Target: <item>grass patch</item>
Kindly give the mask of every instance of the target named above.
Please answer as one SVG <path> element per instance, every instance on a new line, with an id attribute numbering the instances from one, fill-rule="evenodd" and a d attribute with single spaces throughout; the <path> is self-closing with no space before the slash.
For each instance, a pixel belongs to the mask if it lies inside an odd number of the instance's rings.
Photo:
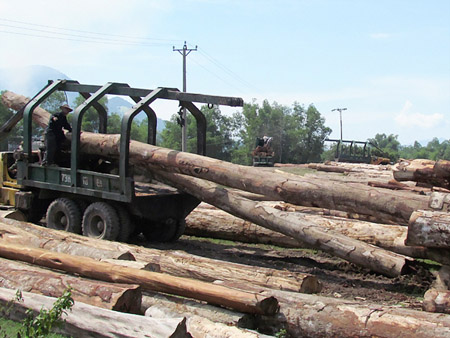
<path id="1" fill-rule="evenodd" d="M 312 173 L 316 173 L 317 172 L 315 169 L 299 167 L 281 167 L 276 169 L 287 173 L 296 175 L 303 176 L 306 174 Z"/>
<path id="2" fill-rule="evenodd" d="M 0 317 L 0 338 L 16 338 L 18 337 L 18 333 L 22 333 L 23 331 L 23 323 L 14 321 L 3 317 Z M 45 337 L 52 338 L 67 338 L 71 336 L 65 336 L 60 334 L 52 333 Z"/>

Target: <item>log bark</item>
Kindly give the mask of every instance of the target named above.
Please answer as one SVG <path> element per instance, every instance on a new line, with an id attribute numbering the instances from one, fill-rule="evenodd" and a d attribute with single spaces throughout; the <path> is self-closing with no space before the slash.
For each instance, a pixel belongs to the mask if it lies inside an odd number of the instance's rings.
<path id="1" fill-rule="evenodd" d="M 450 336 L 450 316 L 446 314 L 432 313 L 370 303 L 297 293 L 275 290 L 261 292 L 262 294 L 276 296 L 280 303 L 280 312 L 277 316 L 280 322 L 284 320 L 289 334 L 293 337 L 385 337 L 391 338 L 408 337 L 426 338 L 445 337 Z M 232 288 L 232 284 L 222 283 Z M 259 319 L 264 321 L 264 315 Z"/>
<path id="2" fill-rule="evenodd" d="M 423 307 L 424 310 L 430 312 L 436 312 L 450 314 L 450 291 L 441 291 L 434 289 L 430 289 L 424 294 Z"/>
<path id="3" fill-rule="evenodd" d="M 190 314 L 188 315 L 186 322 L 187 331 L 195 337 L 202 338 L 221 338 L 225 337 L 242 338 L 259 338 L 263 336 L 259 334 L 233 326 L 230 326 L 222 323 L 214 322 L 207 318 L 196 315 Z M 156 305 L 152 305 L 146 310 L 145 315 L 146 317 L 155 318 L 166 318 L 179 317 L 178 311 L 173 311 L 172 309 Z"/>
<path id="4" fill-rule="evenodd" d="M 71 310 L 66 313 L 63 317 L 63 328 L 58 330 L 58 332 L 75 337 L 161 337 L 184 338 L 193 337 L 187 332 L 185 318 L 160 318 L 156 319 L 138 315 L 128 314 L 101 308 L 79 302 L 75 302 Z M 2 315 L 17 321 L 22 321 L 26 316 L 25 311 L 30 308 L 36 316 L 42 308 L 51 309 L 56 298 L 26 292 L 22 292 L 23 301 L 15 301 L 15 291 L 3 288 L 0 288 L 0 303 L 2 310 Z"/>
<path id="5" fill-rule="evenodd" d="M 4 287 L 10 289 L 26 291 L 52 297 L 60 297 L 69 286 L 72 290 L 72 298 L 77 301 L 103 308 L 122 312 L 137 313 L 141 311 L 140 305 L 142 297 L 141 288 L 137 285 L 115 284 L 75 277 L 57 272 L 18 262 L 0 258 L 0 287 Z"/>
<path id="6" fill-rule="evenodd" d="M 234 195 L 225 189 L 206 181 L 180 174 L 168 174 L 164 172 L 157 172 L 156 176 L 162 179 L 170 180 L 171 184 L 182 190 L 189 191 L 195 196 L 210 204 L 214 205 L 234 215 L 260 225 L 264 227 L 284 234 L 306 243 L 312 247 L 332 254 L 358 265 L 366 267 L 376 272 L 393 277 L 407 272 L 411 262 L 408 258 L 353 239 L 335 232 L 324 230 L 309 221 L 305 220 L 300 214 L 292 215 L 292 213 L 280 211 L 274 208 L 268 207 L 263 204 L 245 199 Z"/>
<path id="7" fill-rule="evenodd" d="M 414 212 L 411 216 L 409 224 L 407 237 L 405 241 L 406 245 L 418 245 L 426 247 L 450 249 L 450 214 L 447 212 L 442 212 L 418 210 Z"/>
<path id="8" fill-rule="evenodd" d="M 210 319 L 211 321 L 221 323 L 230 326 L 240 326 L 240 322 L 245 314 L 239 312 L 233 311 L 190 299 L 157 293 L 149 292 L 144 292 L 142 297 L 141 306 L 141 313 L 145 313 L 149 307 L 165 309 L 166 314 L 172 314 L 167 317 L 194 316 L 192 315 L 199 316 Z"/>
<path id="9" fill-rule="evenodd" d="M 443 178 L 449 180 L 450 180 L 450 161 L 446 160 L 439 160 L 435 163 L 434 170 L 434 171 L 437 177 Z"/>
<path id="10" fill-rule="evenodd" d="M 129 284 L 128 283 L 138 284 L 145 290 L 149 290 L 179 295 L 190 298 L 206 301 L 217 305 L 235 309 L 242 312 L 265 314 L 272 314 L 277 312 L 278 308 L 277 300 L 273 297 L 265 298 L 253 293 L 241 292 L 224 287 L 215 286 L 209 283 L 153 272 L 134 269 L 97 261 L 87 257 L 75 256 L 60 253 L 56 254 L 47 250 L 30 248 L 18 245 L 13 245 L 0 241 L 0 256 L 11 259 L 19 260 L 71 273 L 90 278 L 112 282 Z"/>
<path id="11" fill-rule="evenodd" d="M 354 184 L 335 183 L 331 185 L 318 178 L 304 178 L 299 176 L 295 179 L 288 179 L 267 171 L 262 171 L 257 168 L 241 166 L 203 156 L 175 151 L 137 142 L 130 141 L 130 163 L 148 170 L 155 169 L 184 174 L 212 181 L 222 185 L 268 196 L 274 200 L 282 200 L 296 204 L 310 206 L 317 206 L 371 215 L 376 217 L 382 221 L 396 221 L 406 224 L 412 212 L 418 209 L 428 209 L 429 198 L 425 196 L 407 195 L 398 191 L 393 191 Z M 108 157 L 118 157 L 120 135 L 95 134 L 85 132 L 81 136 L 81 150 L 87 153 Z M 25 101 L 20 95 L 8 92 L 9 101 L 5 101 L 6 92 L 1 98 L 8 107 L 12 107 L 15 101 L 21 101 L 20 109 Z M 41 115 L 36 110 L 33 115 L 33 119 Z"/>
<path id="12" fill-rule="evenodd" d="M 217 279 L 224 279 L 239 280 L 245 283 L 252 283 L 257 285 L 279 289 L 311 293 L 320 291 L 320 285 L 317 277 L 308 274 L 304 274 L 259 267 L 252 267 L 247 265 L 221 261 L 188 254 L 180 251 L 160 250 L 140 247 L 114 242 L 109 242 L 41 227 L 32 224 L 9 220 L 4 222 L 0 218 L 0 234 L 3 240 L 13 244 L 18 243 L 38 248 L 44 248 L 48 250 L 99 259 L 112 263 L 145 270 L 167 273 L 176 276 L 199 279 L 205 281 L 213 281 Z M 140 262 L 112 259 L 107 255 L 111 252 L 125 252 L 135 259 Z M 102 253 L 106 253 L 105 258 L 101 257 Z"/>
<path id="13" fill-rule="evenodd" d="M 83 256 L 99 260 L 103 259 L 136 260 L 130 251 L 128 247 L 122 246 L 118 243 L 113 249 L 101 241 L 93 241 L 96 243 L 88 247 L 85 244 L 87 238 L 82 236 L 77 236 L 73 234 L 46 228 L 29 223 L 22 222 L 10 219 L 0 218 L 0 235 L 2 240 L 14 243 L 19 243 L 29 245 L 38 248 L 44 248 L 51 251 Z"/>
<path id="14" fill-rule="evenodd" d="M 432 285 L 433 288 L 439 291 L 446 291 L 450 290 L 450 265 L 443 265 L 436 273 L 435 271 L 436 278 Z"/>

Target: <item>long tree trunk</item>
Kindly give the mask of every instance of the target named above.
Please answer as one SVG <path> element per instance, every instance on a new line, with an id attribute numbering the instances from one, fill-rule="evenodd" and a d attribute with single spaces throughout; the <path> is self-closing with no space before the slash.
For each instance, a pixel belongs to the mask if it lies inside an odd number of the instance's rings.
<path id="1" fill-rule="evenodd" d="M 450 249 L 450 214 L 447 212 L 441 212 L 418 210 L 413 213 L 410 220 L 408 228 L 408 232 L 406 240 L 406 245 L 418 245 L 426 247 Z"/>
<path id="2" fill-rule="evenodd" d="M 363 266 L 385 275 L 394 277 L 406 272 L 410 262 L 407 257 L 387 251 L 332 231 L 324 230 L 307 220 L 299 213 L 294 214 L 269 207 L 261 203 L 256 202 L 234 195 L 226 189 L 210 182 L 180 174 L 170 174 L 163 172 L 157 172 L 157 176 L 168 180 L 179 189 L 191 192 L 195 196 L 210 204 L 214 205 L 234 215 L 275 231 L 285 234 L 306 243 L 310 246 L 332 254 L 358 265 Z"/>
<path id="3" fill-rule="evenodd" d="M 183 298 L 152 293 L 147 295 L 147 292 L 142 299 L 142 306 L 146 315 L 158 313 L 162 313 L 168 316 L 179 317 L 185 314 L 188 318 L 187 322 L 189 325 L 189 318 L 194 316 L 206 318 L 211 321 L 229 326 L 236 326 L 242 328 L 256 330 L 259 332 L 263 332 L 274 335 L 281 330 L 285 328 L 285 320 L 280 319 L 278 315 L 272 316 L 263 316 L 251 314 L 244 314 L 223 309 L 206 304 L 201 304 L 197 302 Z"/>
<path id="4" fill-rule="evenodd" d="M 450 250 L 427 248 L 420 246 L 408 246 L 404 244 L 407 234 L 407 228 L 403 226 L 382 224 L 343 218 L 341 213 L 322 211 L 318 214 L 308 208 L 298 207 L 282 203 L 268 202 L 263 204 L 280 210 L 301 213 L 303 218 L 322 228 L 333 230 L 351 238 L 365 242 L 409 257 L 430 259 L 440 263 L 450 265 Z M 291 248 L 299 247 L 312 248 L 307 243 L 271 230 L 237 217 L 207 204 L 202 203 L 186 217 L 186 235 L 201 236 L 252 243 L 271 244 Z"/>
<path id="5" fill-rule="evenodd" d="M 143 316 L 124 313 L 105 309 L 79 302 L 75 302 L 70 311 L 68 311 L 62 317 L 63 321 L 63 327 L 57 331 L 66 335 L 77 337 L 134 337 L 138 338 L 151 337 L 161 337 L 184 338 L 193 337 L 187 333 L 185 318 L 160 318 L 156 319 Z M 48 310 L 52 308 L 56 298 L 26 292 L 22 292 L 22 301 L 13 301 L 16 297 L 16 291 L 0 288 L 0 299 L 1 311 L 3 315 L 13 320 L 20 321 L 26 317 L 26 310 L 31 309 L 35 316 L 38 314 L 43 307 Z"/>
<path id="6" fill-rule="evenodd" d="M 140 262 L 112 259 L 106 255 L 104 261 L 124 266 L 166 273 L 176 276 L 200 279 L 204 281 L 213 281 L 218 279 L 229 280 L 239 280 L 245 283 L 250 283 L 264 287 L 270 287 L 279 289 L 312 293 L 320 291 L 320 284 L 317 277 L 307 274 L 295 273 L 260 267 L 252 267 L 247 265 L 227 262 L 189 254 L 179 251 L 150 249 L 119 243 L 95 239 L 46 228 L 27 223 L 0 219 L 0 234 L 3 234 L 2 240 L 14 244 L 21 244 L 53 251 L 99 259 L 102 253 L 117 252 L 126 252 Z"/>
<path id="7" fill-rule="evenodd" d="M 266 314 L 274 314 L 278 309 L 277 300 L 273 297 L 265 298 L 253 293 L 241 292 L 224 287 L 217 286 L 207 283 L 160 273 L 134 269 L 97 261 L 90 258 L 51 252 L 47 250 L 32 248 L 0 242 L 0 256 L 11 259 L 21 260 L 26 262 L 64 271 L 95 279 L 126 284 L 130 283 L 139 284 L 143 289 L 179 295 L 190 298 L 202 300 L 218 305 L 231 308 L 243 312 Z"/>
<path id="8" fill-rule="evenodd" d="M 77 301 L 107 309 L 123 312 L 140 313 L 140 304 L 142 297 L 141 288 L 137 285 L 129 285 L 114 283 L 109 283 L 72 276 L 41 268 L 27 264 L 0 258 L 0 287 L 31 292 L 53 297 L 60 297 L 69 286 L 71 287 L 72 298 Z"/>
<path id="9" fill-rule="evenodd" d="M 336 182 L 331 185 L 320 179 L 298 177 L 294 180 L 255 168 L 242 166 L 202 156 L 170 150 L 134 141 L 130 141 L 130 162 L 145 169 L 156 169 L 185 174 L 215 182 L 219 184 L 268 196 L 275 200 L 281 199 L 295 204 L 322 207 L 372 215 L 383 221 L 394 221 L 406 224 L 412 212 L 418 209 L 428 209 L 429 197 L 369 187 L 357 184 L 345 184 Z M 87 153 L 108 157 L 118 157 L 120 135 L 95 134 L 84 132 L 81 136 L 81 150 Z M 8 92 L 2 95 L 3 102 L 10 108 L 14 106 L 21 108 L 26 101 L 22 96 Z M 36 110 L 33 114 L 33 119 L 43 118 L 41 112 Z"/>
<path id="10" fill-rule="evenodd" d="M 22 222 L 10 219 L 0 218 L 0 233 L 2 240 L 18 244 L 26 244 L 32 247 L 40 248 L 44 248 L 51 251 L 83 256 L 99 260 L 102 259 L 113 259 L 134 261 L 135 259 L 128 246 L 117 243 L 113 246 L 98 240 L 92 239 L 74 234 L 42 227 L 29 223 Z M 95 243 L 91 245 L 86 245 L 87 240 Z"/>
<path id="11" fill-rule="evenodd" d="M 262 291 L 262 294 L 276 297 L 280 303 L 280 312 L 278 316 L 280 321 L 285 321 L 288 332 L 292 337 L 385 337 L 389 338 L 408 337 L 427 338 L 448 337 L 450 333 L 450 316 L 445 314 L 431 313 L 401 308 L 397 306 L 386 306 L 378 304 L 333 298 L 316 295 L 312 295 L 275 290 Z M 222 283 L 222 285 L 233 287 L 233 283 Z M 264 315 L 259 319 L 264 321 Z"/>

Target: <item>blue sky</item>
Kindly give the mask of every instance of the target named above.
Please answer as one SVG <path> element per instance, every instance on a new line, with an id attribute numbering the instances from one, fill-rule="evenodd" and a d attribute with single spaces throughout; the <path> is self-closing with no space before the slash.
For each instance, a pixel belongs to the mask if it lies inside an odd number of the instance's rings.
<path id="1" fill-rule="evenodd" d="M 450 115 L 450 0 L 444 0 L 376 0 L 283 0 L 275 1 L 193 0 L 189 1 L 113 0 L 49 0 L 42 2 L 27 0 L 0 0 L 0 68 L 19 68 L 31 65 L 43 65 L 54 68 L 83 83 L 102 84 L 110 81 L 127 83 L 134 87 L 151 88 L 162 86 L 182 88 L 182 56 L 171 48 L 181 48 L 186 40 L 189 48 L 199 47 L 188 55 L 187 91 L 207 94 L 242 97 L 246 102 L 267 100 L 290 106 L 295 101 L 305 105 L 313 103 L 326 119 L 326 125 L 333 129 L 332 137 L 339 138 L 339 114 L 331 109 L 345 107 L 343 114 L 343 134 L 345 139 L 364 140 L 378 133 L 396 134 L 403 145 L 417 140 L 424 142 L 433 138 L 449 139 Z M 177 109 L 176 105 L 161 103 L 155 108 L 160 118 L 168 119 Z M 239 109 L 223 109 L 227 114 Z"/>

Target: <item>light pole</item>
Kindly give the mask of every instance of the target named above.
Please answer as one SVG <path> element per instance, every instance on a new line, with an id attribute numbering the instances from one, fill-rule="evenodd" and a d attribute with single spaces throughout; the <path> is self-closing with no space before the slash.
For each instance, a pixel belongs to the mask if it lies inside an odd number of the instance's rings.
<path id="1" fill-rule="evenodd" d="M 342 111 L 347 110 L 347 108 L 334 108 L 336 109 L 332 109 L 332 111 L 339 111 L 340 115 L 340 137 L 341 143 L 343 139 L 342 126 Z"/>

